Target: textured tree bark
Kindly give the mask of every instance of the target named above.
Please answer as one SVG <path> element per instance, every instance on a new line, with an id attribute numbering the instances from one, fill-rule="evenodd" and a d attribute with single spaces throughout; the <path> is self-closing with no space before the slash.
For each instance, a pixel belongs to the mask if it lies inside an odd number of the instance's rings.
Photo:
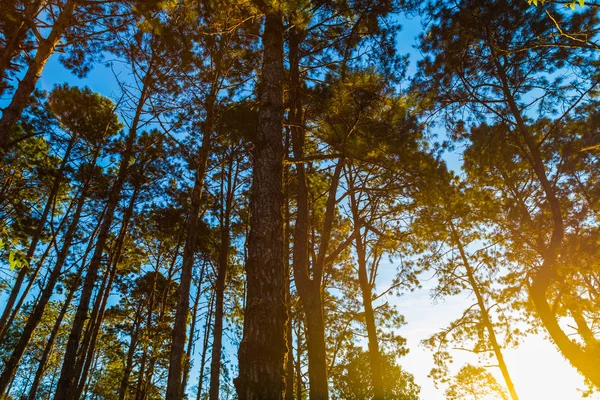
<path id="1" fill-rule="evenodd" d="M 54 291 L 54 288 L 59 278 L 73 239 L 76 232 L 85 201 L 86 201 L 91 179 L 89 175 L 83 184 L 76 208 L 71 222 L 63 240 L 63 245 L 57 257 L 56 262 L 49 276 L 38 301 L 33 311 L 30 315 L 26 323 L 18 342 L 9 359 L 4 366 L 4 370 L 0 376 L 0 395 L 3 394 L 12 378 L 27 347 L 38 325 L 41 320 L 46 307 Z M 95 165 L 99 154 L 99 149 L 97 149 L 94 155 L 92 165 Z"/>
<path id="2" fill-rule="evenodd" d="M 238 352 L 239 374 L 234 383 L 240 400 L 282 400 L 285 389 L 286 324 L 287 314 L 285 299 L 285 271 L 283 259 L 283 162 L 284 158 L 283 139 L 283 82 L 284 78 L 283 55 L 283 19 L 281 11 L 269 8 L 265 12 L 265 26 L 263 36 L 263 60 L 259 99 L 260 103 L 258 128 L 253 155 L 253 182 L 251 196 L 251 214 L 247 265 L 247 294 L 242 341 Z"/>
<path id="3" fill-rule="evenodd" d="M 65 4 L 60 14 L 54 23 L 48 37 L 40 43 L 35 56 L 29 65 L 26 74 L 20 82 L 12 98 L 10 103 L 3 111 L 2 119 L 0 117 L 0 157 L 9 145 L 10 135 L 14 126 L 20 117 L 23 110 L 26 106 L 30 96 L 34 89 L 46 63 L 56 47 L 69 24 L 72 18 L 75 9 L 78 4 L 78 0 L 69 0 Z"/>
<path id="4" fill-rule="evenodd" d="M 297 209 L 294 235 L 293 258 L 293 267 L 295 284 L 305 313 L 308 357 L 309 389 L 310 400 L 325 400 L 329 398 L 328 385 L 324 319 L 321 288 L 323 266 L 314 266 L 312 279 L 309 275 L 309 197 L 304 164 L 299 162 L 296 166 L 297 176 L 297 188 L 296 199 Z M 290 33 L 290 97 L 291 101 L 290 120 L 292 127 L 292 139 L 294 158 L 303 159 L 305 134 L 302 128 L 302 107 L 300 95 L 299 50 L 300 33 L 294 27 Z M 331 214 L 335 204 L 331 205 L 331 199 L 335 200 L 335 192 L 329 193 L 328 206 L 325 214 Z M 326 252 L 328 247 L 328 232 L 324 232 L 324 239 L 318 253 Z M 323 262 L 323 258 L 319 257 L 318 263 Z M 337 187 L 337 180 L 331 184 Z M 324 231 L 330 229 L 324 226 Z"/>
<path id="5" fill-rule="evenodd" d="M 323 400 L 328 398 L 327 363 L 325 339 L 325 327 L 320 287 L 313 284 L 310 290 L 303 292 L 301 298 L 306 315 L 306 338 L 308 357 L 309 391 L 309 395 L 310 399 L 314 399 Z"/>

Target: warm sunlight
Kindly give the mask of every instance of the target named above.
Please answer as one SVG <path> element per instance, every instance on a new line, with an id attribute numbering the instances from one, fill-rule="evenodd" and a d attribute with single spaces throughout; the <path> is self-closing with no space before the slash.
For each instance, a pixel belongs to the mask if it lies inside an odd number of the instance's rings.
<path id="1" fill-rule="evenodd" d="M 425 0 L 0 0 L 0 400 L 600 400 L 600 3 L 590 0 Z"/>

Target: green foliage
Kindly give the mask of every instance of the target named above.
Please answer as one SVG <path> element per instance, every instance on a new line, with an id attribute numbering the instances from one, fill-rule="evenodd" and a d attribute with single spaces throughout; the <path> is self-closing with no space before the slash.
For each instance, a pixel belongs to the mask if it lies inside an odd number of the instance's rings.
<path id="1" fill-rule="evenodd" d="M 98 243 L 102 243 L 97 282 L 92 282 L 92 312 L 87 313 L 87 338 L 69 349 L 91 362 L 90 373 L 82 383 L 85 398 L 118 399 L 122 384 L 125 398 L 163 399 L 169 372 L 171 341 L 181 279 L 182 253 L 193 254 L 192 300 L 198 299 L 194 331 L 189 320 L 184 332 L 192 357 L 183 364 L 194 367 L 187 383 L 205 399 L 214 329 L 215 282 L 220 262 L 225 261 L 223 361 L 220 367 L 222 398 L 235 398 L 236 350 L 242 337 L 248 289 L 246 270 L 252 190 L 266 183 L 252 180 L 257 129 L 283 124 L 280 138 L 285 145 L 284 176 L 285 210 L 272 209 L 285 218 L 287 267 L 293 270 L 301 170 L 305 178 L 308 202 L 306 268 L 311 294 L 323 302 L 314 314 L 323 319 L 327 377 L 333 399 L 368 399 L 374 396 L 369 339 L 380 348 L 383 380 L 390 399 L 417 400 L 420 386 L 400 365 L 410 349 L 401 329 L 407 322 L 388 296 L 419 289 L 428 276 L 433 303 L 460 295 L 466 307 L 422 342 L 433 355 L 433 383 L 448 385 L 447 399 L 508 398 L 499 382 L 483 367 L 466 365 L 450 377 L 457 347 L 475 355 L 482 364 L 547 326 L 530 294 L 542 268 L 550 272 L 542 293 L 552 320 L 572 343 L 566 345 L 592 365 L 598 365 L 600 320 L 600 183 L 598 6 L 584 0 L 454 1 L 173 0 L 77 2 L 74 17 L 57 27 L 66 1 L 41 2 L 42 10 L 32 10 L 29 2 L 5 0 L 0 17 L 0 48 L 16 45 L 18 55 L 3 51 L 0 91 L 7 101 L 25 77 L 54 27 L 61 28 L 55 47 L 62 63 L 80 78 L 100 63 L 111 64 L 119 85 L 113 101 L 89 89 L 60 84 L 48 94 L 36 90 L 21 97 L 25 108 L 0 154 L 0 288 L 24 303 L 8 307 L 2 318 L 11 322 L 0 335 L 0 356 L 5 367 L 57 260 L 62 257 L 59 282 L 11 381 L 10 398 L 25 397 L 54 326 L 59 334 L 42 373 L 37 398 L 53 398 L 79 297 L 75 295 L 62 323 L 55 325 L 65 300 L 76 293 Z M 293 272 L 288 270 L 292 339 L 296 399 L 309 396 L 308 319 Z M 284 28 L 281 63 L 285 78 L 282 82 L 262 81 L 264 13 L 281 12 Z M 415 75 L 407 82 L 408 59 L 397 52 L 402 11 L 422 15 L 425 29 L 419 39 L 420 58 Z M 283 121 L 260 119 L 259 96 L 272 85 L 284 102 Z M 185 243 L 190 219 L 197 219 L 196 243 Z M 207 154 L 206 177 L 195 184 L 201 154 Z M 97 240 L 109 208 L 113 212 L 105 239 Z M 60 250 L 69 231 L 75 238 L 64 254 Z M 123 159 L 128 159 L 125 177 L 116 175 Z M 199 213 L 188 212 L 200 196 Z M 125 143 L 124 127 L 136 139 Z M 12 35 L 26 25 L 24 38 Z M 131 157 L 123 157 L 128 146 L 134 148 Z M 222 253 L 220 243 L 231 241 Z"/>
<path id="2" fill-rule="evenodd" d="M 493 376 L 484 368 L 467 364 L 461 368 L 457 374 L 453 379 L 453 382 L 445 392 L 447 400 L 476 400 L 480 399 L 499 400 L 507 400 L 508 398 L 503 388 L 497 382 Z"/>
<path id="3" fill-rule="evenodd" d="M 585 0 L 575 0 L 577 1 L 567 2 L 565 3 L 565 7 L 568 7 L 574 10 L 576 5 L 577 4 L 582 7 L 585 5 Z M 537 8 L 538 4 L 538 0 L 528 0 L 528 4 L 532 4 L 536 6 Z M 540 3 L 544 4 L 542 3 L 546 2 L 544 0 L 540 0 Z"/>
<path id="4" fill-rule="evenodd" d="M 88 88 L 81 89 L 77 87 L 71 87 L 66 84 L 57 86 L 53 89 L 49 96 L 48 101 L 50 108 L 64 129 L 72 135 L 80 136 L 91 143 L 98 143 L 112 136 L 122 129 L 123 125 L 119 120 L 115 112 L 116 105 L 109 99 L 93 92 Z"/>
<path id="5" fill-rule="evenodd" d="M 369 353 L 361 348 L 354 346 L 349 346 L 344 358 L 336 368 L 332 375 L 334 394 L 334 399 L 364 400 L 372 398 L 373 394 L 373 390 L 370 377 L 370 370 Z M 414 382 L 414 377 L 409 373 L 405 371 L 396 363 L 394 354 L 383 354 L 383 364 L 382 368 L 384 384 L 387 385 L 386 392 L 390 395 L 389 399 L 406 400 L 419 400 L 420 387 Z"/>

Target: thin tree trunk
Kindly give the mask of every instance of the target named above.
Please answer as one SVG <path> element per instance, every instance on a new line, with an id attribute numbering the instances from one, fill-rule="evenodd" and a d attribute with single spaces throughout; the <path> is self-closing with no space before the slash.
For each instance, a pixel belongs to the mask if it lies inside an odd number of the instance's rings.
<path id="1" fill-rule="evenodd" d="M 553 280 L 559 278 L 555 265 L 564 237 L 564 223 L 560 203 L 556 195 L 555 189 L 547 176 L 546 169 L 539 147 L 526 124 L 511 90 L 505 69 L 496 56 L 494 61 L 498 75 L 502 83 L 502 89 L 509 109 L 515 119 L 517 131 L 524 143 L 529 153 L 527 157 L 544 192 L 546 201 L 550 209 L 553 223 L 553 228 L 550 241 L 546 248 L 542 263 L 533 277 L 530 289 L 530 296 L 535 306 L 541 321 L 552 339 L 566 359 L 585 377 L 594 385 L 600 389 L 600 369 L 596 367 L 600 362 L 600 341 L 596 340 L 595 345 L 583 348 L 577 343 L 571 340 L 562 328 L 556 315 L 552 310 L 547 299 L 546 293 Z M 490 47 L 493 55 L 494 49 Z"/>
<path id="2" fill-rule="evenodd" d="M 146 346 L 142 355 L 142 357 L 139 370 L 138 372 L 138 376 L 136 390 L 136 395 L 135 399 L 137 400 L 141 400 L 143 396 L 143 391 L 142 389 L 144 385 L 145 374 L 146 364 L 148 354 L 148 350 L 147 346 Z"/>
<path id="3" fill-rule="evenodd" d="M 259 100 L 260 105 L 258 127 L 253 157 L 253 180 L 251 196 L 251 226 L 249 238 L 249 254 L 246 266 L 247 278 L 247 294 L 242 341 L 239 350 L 239 375 L 234 382 L 240 400 L 278 400 L 283 398 L 285 387 L 286 326 L 287 314 L 285 299 L 285 270 L 283 260 L 283 190 L 282 185 L 284 152 L 283 145 L 283 84 L 284 78 L 283 55 L 283 19 L 281 11 L 269 8 L 266 12 L 263 45 L 264 52 Z"/>
<path id="4" fill-rule="evenodd" d="M 153 356 L 151 353 L 149 362 L 148 363 L 148 357 L 150 343 L 147 341 L 142 357 L 141 365 L 139 370 L 136 393 L 136 400 L 144 399 L 147 382 L 147 380 L 153 365 Z M 152 288 L 148 302 L 145 331 L 149 332 L 152 328 L 153 324 L 152 320 L 156 295 L 156 288 L 160 264 L 160 260 L 157 260 L 153 278 Z M 165 293 L 162 299 L 164 310 L 164 304 L 167 300 L 167 294 Z M 160 324 L 162 317 L 162 310 L 157 323 Z M 148 371 L 146 371 L 146 365 L 147 361 L 149 366 Z M 154 345 L 151 351 L 155 350 Z M 149 336 L 147 332 L 145 336 Z"/>
<path id="5" fill-rule="evenodd" d="M 79 383 L 74 393 L 75 398 L 79 398 L 81 395 L 80 388 L 83 392 L 82 379 L 87 376 L 84 365 L 90 367 L 86 364 L 93 358 L 93 351 L 90 351 L 92 338 L 99 328 L 96 322 L 104 296 L 108 286 L 111 273 L 111 268 L 107 268 L 103 277 L 101 286 L 97 292 L 92 311 L 86 326 L 86 331 L 79 352 L 80 352 L 75 369 L 76 373 L 74 380 Z"/>
<path id="6" fill-rule="evenodd" d="M 14 383 L 15 377 L 14 375 L 13 375 L 10 380 L 10 382 L 6 391 L 7 397 L 8 398 L 10 399 L 10 393 L 12 389 Z"/>
<path id="7" fill-rule="evenodd" d="M 10 144 L 9 142 L 11 133 L 14 126 L 20 117 L 23 110 L 25 108 L 45 65 L 71 21 L 75 9 L 80 1 L 76 0 L 68 0 L 65 4 L 60 14 L 54 23 L 48 37 L 40 42 L 34 58 L 29 65 L 26 73 L 24 77 L 20 82 L 13 96 L 9 105 L 3 110 L 3 114 L 0 120 L 0 157 Z"/>
<path id="8" fill-rule="evenodd" d="M 288 352 L 286 368 L 286 391 L 285 400 L 294 400 L 294 382 L 295 374 L 293 352 L 293 330 L 292 328 L 293 320 L 290 315 L 290 318 L 288 319 L 287 328 L 287 332 Z"/>
<path id="9" fill-rule="evenodd" d="M 139 320 L 136 314 L 136 317 L 132 326 L 130 336 L 130 342 L 127 357 L 123 374 L 120 384 L 119 391 L 119 400 L 125 400 L 127 396 L 127 391 L 129 384 L 129 378 L 131 374 L 133 367 L 133 360 L 138 342 L 139 328 Z"/>
<path id="10" fill-rule="evenodd" d="M 93 290 L 96 284 L 97 276 L 105 246 L 111 227 L 115 212 L 121 196 L 121 192 L 127 178 L 129 169 L 129 164 L 133 156 L 134 145 L 143 108 L 148 96 L 150 73 L 149 71 L 144 79 L 142 90 L 126 141 L 119 167 L 117 178 L 110 190 L 106 212 L 97 238 L 95 250 L 88 268 L 78 306 L 68 340 L 62 368 L 54 400 L 71 400 L 77 387 L 76 378 L 78 374 L 76 367 L 76 360 Z"/>
<path id="11" fill-rule="evenodd" d="M 354 234 L 358 265 L 358 278 L 362 296 L 365 319 L 368 337 L 368 344 L 371 373 L 371 378 L 373 390 L 373 400 L 382 400 L 387 399 L 383 382 L 382 365 L 374 313 L 372 302 L 372 287 L 367 269 L 367 261 L 366 246 L 361 233 L 361 216 L 351 176 L 349 180 L 350 198 L 350 203 L 353 219 L 355 235 Z"/>
<path id="12" fill-rule="evenodd" d="M 191 368 L 191 362 L 192 350 L 194 346 L 194 336 L 196 328 L 196 324 L 199 302 L 201 295 L 200 289 L 202 281 L 202 276 L 198 285 L 198 289 L 195 300 L 193 310 L 189 336 L 188 341 L 188 345 L 186 353 L 186 361 L 183 374 L 182 383 L 182 394 L 181 398 L 184 398 L 184 396 L 188 381 L 189 377 L 189 373 Z"/>
<path id="13" fill-rule="evenodd" d="M 359 269 L 358 274 L 362 297 L 368 336 L 368 344 L 371 372 L 371 376 L 373 388 L 374 400 L 382 400 L 386 398 L 385 389 L 383 383 L 382 365 L 374 313 L 372 302 L 372 287 L 368 277 L 366 263 L 366 253 L 360 233 L 355 236 Z"/>
<path id="14" fill-rule="evenodd" d="M 497 339 L 493 325 L 481 291 L 475 277 L 473 268 L 471 266 L 455 226 L 450 221 L 449 224 L 453 239 L 459 251 L 460 256 L 466 271 L 469 283 L 476 297 L 482 318 L 483 324 L 488 332 L 490 344 L 491 344 L 500 369 L 512 400 L 519 400 L 519 398 L 510 375 L 499 343 Z"/>
<path id="15" fill-rule="evenodd" d="M 327 358 L 325 336 L 325 322 L 322 295 L 322 279 L 325 268 L 333 257 L 331 256 L 339 253 L 350 242 L 350 238 L 339 246 L 331 255 L 327 257 L 336 203 L 336 194 L 344 161 L 340 159 L 337 164 L 331 182 L 325 214 L 325 220 L 317 258 L 312 269 L 312 279 L 309 275 L 308 254 L 308 189 L 301 189 L 302 185 L 301 180 L 304 175 L 300 172 L 303 168 L 298 168 L 298 192 L 297 201 L 298 207 L 296 225 L 296 231 L 294 237 L 294 278 L 296 286 L 304 311 L 306 319 L 306 335 L 308 358 L 309 390 L 311 400 L 325 400 L 329 398 L 327 371 Z"/>
<path id="16" fill-rule="evenodd" d="M 321 287 L 323 267 L 315 266 L 312 279 L 309 274 L 309 196 L 305 170 L 303 162 L 296 165 L 297 177 L 297 212 L 294 236 L 293 257 L 293 267 L 295 284 L 302 304 L 306 319 L 308 359 L 309 387 L 311 400 L 325 400 L 329 398 L 325 336 L 325 331 Z M 299 58 L 299 47 L 300 35 L 297 28 L 292 28 L 290 35 L 290 86 L 292 107 L 290 113 L 290 120 L 292 127 L 292 139 L 294 158 L 301 159 L 304 154 L 304 146 L 305 134 L 302 125 L 302 107 L 300 95 Z M 331 200 L 335 200 L 335 189 L 332 195 L 330 191 L 326 214 L 330 215 L 333 211 Z M 319 253 L 327 251 L 328 239 L 324 238 Z M 330 227 L 325 227 L 324 231 L 330 231 Z M 337 185 L 337 181 L 332 183 L 332 187 Z M 324 237 L 328 237 L 328 232 L 324 232 Z"/>
<path id="17" fill-rule="evenodd" d="M 215 316 L 213 332 L 213 339 L 211 357 L 209 394 L 210 400 L 219 400 L 222 345 L 224 306 L 224 295 L 228 264 L 230 241 L 230 216 L 233 197 L 233 156 L 229 161 L 227 179 L 227 192 L 223 193 L 223 176 L 221 184 L 221 195 L 226 197 L 225 202 L 221 201 L 221 236 L 217 267 L 217 275 L 215 285 Z"/>
<path id="18" fill-rule="evenodd" d="M 86 399 L 88 398 L 90 383 L 88 382 L 85 386 L 84 390 L 82 390 L 82 395 L 81 395 L 76 399 Z M 98 365 L 99 360 L 98 359 L 94 354 L 93 356 L 93 361 L 92 370 L 96 370 Z M 100 368 L 99 374 L 100 373 L 101 375 L 104 369 L 104 368 Z"/>
<path id="19" fill-rule="evenodd" d="M 74 135 L 70 140 L 51 188 L 40 220 L 31 240 L 25 259 L 27 265 L 20 269 L 17 278 L 4 307 L 0 321 L 0 341 L 4 335 L 8 325 L 6 322 L 11 314 L 16 314 L 20 311 L 18 306 L 13 310 L 16 299 L 21 291 L 21 287 L 29 270 L 29 266 L 41 237 L 47 220 L 55 198 L 61 183 L 63 179 L 63 175 L 72 150 L 75 143 Z M 30 279 L 35 280 L 39 267 Z M 26 297 L 27 291 L 24 295 Z"/>
<path id="20" fill-rule="evenodd" d="M 54 288 L 61 274 L 62 268 L 69 252 L 72 241 L 77 229 L 81 213 L 86 199 L 90 184 L 91 176 L 88 176 L 83 185 L 77 207 L 70 225 L 63 240 L 63 245 L 57 257 L 56 263 L 49 276 L 45 286 L 37 303 L 26 323 L 20 338 L 10 358 L 4 366 L 4 370 L 0 376 L 0 395 L 5 391 L 8 384 L 14 374 L 23 355 L 38 325 L 42 318 L 46 306 L 54 292 Z M 99 149 L 96 149 L 92 164 L 94 166 L 99 154 Z"/>
<path id="21" fill-rule="evenodd" d="M 302 346 L 302 332 L 301 326 L 302 322 L 298 319 L 298 328 L 296 338 L 297 336 L 297 349 L 296 372 L 296 400 L 303 400 L 303 384 L 301 364 Z"/>
<path id="22" fill-rule="evenodd" d="M 76 293 L 83 270 L 83 264 L 78 272 L 77 276 L 71 286 L 56 320 L 50 335 L 47 340 L 41 359 L 40 359 L 34 380 L 29 391 L 28 400 L 35 400 L 37 395 L 37 391 L 46 370 L 46 363 L 52 352 L 56 338 L 60 329 L 61 324 Z"/>
<path id="23" fill-rule="evenodd" d="M 105 279 L 106 285 L 98 291 L 96 303 L 94 307 L 82 346 L 83 350 L 77 368 L 81 373 L 80 381 L 76 396 L 80 398 L 85 385 L 93 357 L 98 336 L 108 301 L 117 272 L 125 239 L 127 235 L 130 220 L 133 214 L 134 208 L 138 193 L 138 188 L 134 188 L 129 204 L 124 214 L 121 229 L 117 238 L 111 264 L 112 268 L 107 269 Z"/>
<path id="24" fill-rule="evenodd" d="M 208 158 L 211 152 L 215 102 L 217 89 L 216 82 L 212 83 L 211 92 L 207 98 L 207 104 L 206 108 L 207 114 L 205 122 L 202 143 L 199 152 L 194 184 L 191 196 L 191 204 L 187 219 L 187 233 L 182 262 L 180 284 L 178 288 L 178 298 L 174 326 L 173 326 L 167 386 L 166 400 L 178 400 L 181 395 L 182 376 L 189 307 L 190 290 L 197 243 L 199 214 L 202 198 Z"/>
<path id="25" fill-rule="evenodd" d="M 64 215 L 55 231 L 55 235 L 51 238 L 50 242 L 37 262 L 35 269 L 31 275 L 26 287 L 13 308 L 13 310 L 5 326 L 4 334 L 0 338 L 0 346 L 4 343 L 8 329 L 12 325 L 28 295 L 35 282 L 34 278 L 39 274 L 39 272 L 45 264 L 45 261 L 48 255 L 54 247 L 53 245 L 56 245 L 56 241 L 58 232 L 62 231 L 63 226 L 68 223 L 72 207 L 76 206 L 78 198 L 73 198 L 64 214 Z"/>
<path id="26" fill-rule="evenodd" d="M 197 396 L 197 400 L 200 400 L 202 392 L 204 380 L 204 374 L 207 352 L 209 344 L 210 333 L 211 331 L 213 311 L 215 294 L 213 289 L 211 296 L 209 300 L 209 307 L 207 313 L 203 342 L 203 347 L 201 356 L 201 360 L 199 368 L 200 372 L 199 376 Z"/>
<path id="27" fill-rule="evenodd" d="M 36 230 L 27 251 L 25 259 L 27 264 L 19 270 L 18 276 L 7 300 L 0 320 L 0 342 L 2 339 L 8 326 L 7 322 L 10 316 L 18 314 L 22 302 L 18 303 L 17 307 L 14 307 L 17 298 L 21 290 L 22 285 L 29 271 L 29 266 L 34 255 L 49 214 L 63 179 L 63 175 L 68 162 L 71 151 L 75 143 L 75 135 L 70 140 L 58 170 L 44 208 Z M 40 268 L 36 268 L 33 275 L 31 276 L 31 280 L 35 280 L 37 274 Z M 22 298 L 26 297 L 28 290 L 26 290 Z"/>
<path id="28" fill-rule="evenodd" d="M 290 212 L 290 193 L 289 188 L 290 170 L 289 165 L 285 165 L 284 168 L 284 256 L 284 263 L 286 271 L 286 305 L 288 312 L 288 319 L 286 325 L 287 350 L 286 371 L 286 377 L 285 381 L 286 385 L 285 396 L 285 400 L 294 400 L 294 381 L 295 373 L 294 368 L 293 345 L 293 329 L 292 306 L 291 289 L 290 240 L 290 225 L 291 221 Z M 286 157 L 289 151 L 290 143 L 290 135 L 286 133 L 284 149 L 285 147 Z"/>

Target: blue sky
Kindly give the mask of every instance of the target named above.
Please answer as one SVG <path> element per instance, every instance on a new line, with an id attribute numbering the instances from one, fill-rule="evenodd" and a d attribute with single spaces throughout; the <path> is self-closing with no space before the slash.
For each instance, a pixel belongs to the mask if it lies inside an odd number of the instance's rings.
<path id="1" fill-rule="evenodd" d="M 434 305 L 429 296 L 429 290 L 435 282 L 424 282 L 424 289 L 398 297 L 389 295 L 382 299 L 396 305 L 402 314 L 406 317 L 407 325 L 400 329 L 399 333 L 408 339 L 409 355 L 399 360 L 405 369 L 415 375 L 417 383 L 422 387 L 422 400 L 444 400 L 443 389 L 436 389 L 427 375 L 432 365 L 431 353 L 419 345 L 421 341 L 445 326 L 452 320 L 458 317 L 474 300 L 465 293 L 448 299 Z M 506 351 L 507 364 L 513 375 L 516 387 L 523 400 L 571 400 L 580 399 L 581 395 L 576 389 L 584 387 L 582 378 L 576 373 L 542 334 L 528 337 L 519 348 Z M 97 64 L 85 79 L 78 79 L 60 65 L 58 57 L 54 56 L 49 61 L 39 82 L 39 87 L 50 91 L 54 85 L 67 82 L 71 85 L 86 86 L 108 97 L 115 99 L 119 96 L 119 88 L 110 68 Z M 414 73 L 419 54 L 415 51 L 416 37 L 421 30 L 421 22 L 419 18 L 407 19 L 402 17 L 403 29 L 398 40 L 398 50 L 402 53 L 411 53 L 409 73 Z M 391 280 L 394 270 L 393 266 L 388 266 L 378 279 L 378 290 L 385 289 Z M 460 153 L 448 154 L 447 159 L 454 170 L 460 168 Z M 475 361 L 467 355 L 457 351 L 455 370 L 464 362 Z M 190 377 L 190 386 L 196 385 L 198 373 L 195 368 Z M 490 369 L 501 383 L 501 377 L 494 367 Z"/>

